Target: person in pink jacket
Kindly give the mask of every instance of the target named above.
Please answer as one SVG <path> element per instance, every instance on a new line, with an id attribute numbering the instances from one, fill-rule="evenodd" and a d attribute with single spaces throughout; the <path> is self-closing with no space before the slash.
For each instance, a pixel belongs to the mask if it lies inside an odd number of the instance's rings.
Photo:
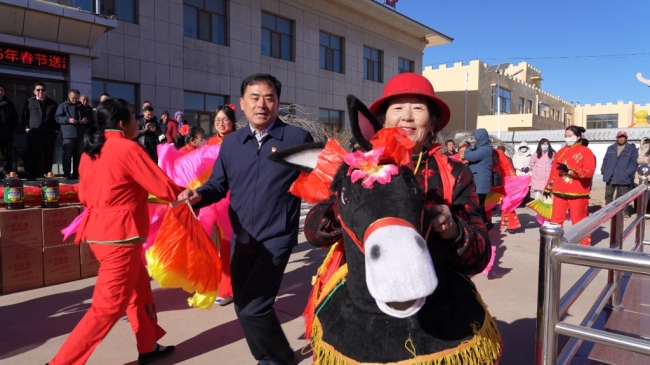
<path id="1" fill-rule="evenodd" d="M 544 138 L 539 141 L 537 149 L 532 155 L 530 159 L 530 166 L 532 173 L 531 187 L 535 194 L 535 199 L 539 198 L 545 187 L 550 175 L 555 152 L 547 139 Z"/>

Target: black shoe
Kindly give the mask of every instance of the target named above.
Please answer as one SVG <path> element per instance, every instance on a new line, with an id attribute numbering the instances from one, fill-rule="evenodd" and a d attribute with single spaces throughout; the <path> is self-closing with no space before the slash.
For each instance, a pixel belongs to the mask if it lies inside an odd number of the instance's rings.
<path id="1" fill-rule="evenodd" d="M 140 365 L 147 364 L 159 359 L 170 355 L 175 350 L 175 346 L 166 346 L 164 350 L 159 350 L 159 344 L 156 350 L 148 353 L 138 355 L 138 361 Z"/>
<path id="2" fill-rule="evenodd" d="M 510 234 L 514 234 L 515 232 L 515 230 L 513 229 L 506 229 L 506 232 Z"/>

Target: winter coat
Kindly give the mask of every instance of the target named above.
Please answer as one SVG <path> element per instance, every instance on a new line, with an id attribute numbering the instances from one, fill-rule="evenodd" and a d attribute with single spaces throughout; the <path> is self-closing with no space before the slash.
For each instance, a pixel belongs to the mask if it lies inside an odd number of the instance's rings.
<path id="1" fill-rule="evenodd" d="M 489 143 L 489 137 L 486 129 L 481 128 L 473 132 L 476 142 L 472 148 L 467 148 L 464 155 L 469 167 L 472 172 L 477 194 L 487 194 L 491 191 L 492 185 L 492 177 L 493 153 Z"/>
<path id="2" fill-rule="evenodd" d="M 632 144 L 628 143 L 625 144 L 623 151 L 617 157 L 617 147 L 618 143 L 614 143 L 608 147 L 601 168 L 601 172 L 604 182 L 619 185 L 629 185 L 633 183 L 634 175 L 638 166 L 638 152 Z"/>
<path id="3" fill-rule="evenodd" d="M 596 162 L 595 157 L 592 151 L 581 143 L 576 143 L 571 146 L 566 146 L 561 149 L 555 154 L 550 176 L 544 191 L 564 198 L 588 198 L 591 190 L 592 179 L 596 168 Z M 559 165 L 566 166 L 563 168 Z"/>
<path id="4" fill-rule="evenodd" d="M 14 132 L 19 122 L 19 119 L 17 111 L 13 103 L 6 98 L 6 96 L 0 99 L 0 140 L 3 142 L 13 142 Z"/>
<path id="5" fill-rule="evenodd" d="M 178 122 L 174 119 L 170 118 L 167 120 L 165 136 L 166 136 L 166 142 L 169 143 L 173 144 L 175 143 L 178 136 Z"/>
<path id="6" fill-rule="evenodd" d="M 530 168 L 531 153 L 527 142 L 523 141 L 518 145 L 515 153 L 512 159 L 513 163 L 513 167 L 515 168 L 517 176 L 528 176 L 532 175 Z M 523 147 L 527 147 L 528 149 L 524 154 L 519 150 Z M 523 169 L 527 169 L 527 172 L 522 171 Z"/>
<path id="7" fill-rule="evenodd" d="M 138 120 L 139 128 L 139 132 L 138 136 L 137 141 L 141 146 L 145 148 L 150 157 L 157 163 L 158 159 L 157 152 L 157 146 L 159 143 L 159 136 L 162 135 L 160 128 L 158 124 L 154 119 L 146 120 L 143 118 Z M 155 131 L 151 131 L 145 128 L 147 123 L 153 123 L 155 126 Z"/>
<path id="8" fill-rule="evenodd" d="M 548 151 L 542 151 L 542 156 L 538 158 L 536 152 L 531 155 L 530 162 L 530 166 L 532 175 L 531 186 L 532 189 L 538 191 L 543 191 L 550 176 L 551 170 L 553 163 L 553 157 L 549 158 Z"/>
<path id="9" fill-rule="evenodd" d="M 86 113 L 86 107 L 79 102 L 76 104 L 72 104 L 68 99 L 58 106 L 55 116 L 56 120 L 61 126 L 61 135 L 63 139 L 83 138 L 86 131 L 86 125 L 82 123 L 82 119 L 86 117 L 90 123 L 90 118 L 87 118 Z M 69 123 L 71 118 L 76 120 L 74 124 Z"/>
<path id="10" fill-rule="evenodd" d="M 22 113 L 22 122 L 25 128 L 36 131 L 40 133 L 50 133 L 58 131 L 60 128 L 56 122 L 55 117 L 58 105 L 53 99 L 48 98 L 44 99 L 43 103 L 44 111 L 42 110 L 40 102 L 34 96 L 25 101 Z"/>

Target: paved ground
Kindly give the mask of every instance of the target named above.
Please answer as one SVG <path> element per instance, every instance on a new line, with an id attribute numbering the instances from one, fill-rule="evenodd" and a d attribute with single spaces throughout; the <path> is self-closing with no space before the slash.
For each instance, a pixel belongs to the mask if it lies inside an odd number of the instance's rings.
<path id="1" fill-rule="evenodd" d="M 490 233 L 491 240 L 497 247 L 495 266 L 488 276 L 478 275 L 473 280 L 496 319 L 504 340 L 504 350 L 500 365 L 533 364 L 535 333 L 539 239 L 538 226 L 529 209 L 517 210 L 524 229 L 513 235 L 504 234 L 494 229 Z M 0 296 L 0 364 L 43 364 L 53 356 L 71 330 L 89 307 L 94 281 L 90 278 L 69 283 L 18 293 Z M 153 283 L 160 324 L 169 332 L 160 343 L 178 345 L 174 355 L 155 364 L 219 364 L 234 365 L 255 363 L 248 350 L 232 306 L 216 307 L 206 312 L 188 308 L 186 304 L 187 294 L 179 290 L 161 290 Z M 300 365 L 311 364 L 309 355 L 301 355 L 304 344 L 301 313 L 310 289 L 310 280 L 325 255 L 325 251 L 313 249 L 306 243 L 301 243 L 294 252 L 288 266 L 278 300 L 275 306 L 285 331 L 296 353 L 302 360 Z M 98 347 L 88 364 L 138 364 L 133 335 L 124 317 Z M 602 272 L 572 308 L 567 321 L 578 324 L 606 282 Z M 563 266 L 562 271 L 563 280 L 562 292 L 566 291 L 585 269 L 577 267 Z M 594 243 L 607 246 L 608 230 L 601 228 L 593 235 Z M 595 183 L 592 200 L 596 201 L 604 192 Z"/>

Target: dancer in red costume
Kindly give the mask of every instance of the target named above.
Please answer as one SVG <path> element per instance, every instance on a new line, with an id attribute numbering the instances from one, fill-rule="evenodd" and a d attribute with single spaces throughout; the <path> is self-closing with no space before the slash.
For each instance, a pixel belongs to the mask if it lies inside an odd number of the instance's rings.
<path id="1" fill-rule="evenodd" d="M 506 188 L 505 177 L 516 176 L 516 173 L 511 161 L 504 153 L 505 147 L 500 146 L 495 150 L 493 163 L 496 170 L 502 175 L 504 184 L 498 188 L 494 187 L 492 191 L 496 191 L 505 196 L 509 193 Z M 521 224 L 516 213 L 513 209 L 509 211 L 504 210 L 502 205 L 501 223 L 500 224 L 501 229 L 509 233 L 514 233 L 515 230 L 521 227 Z"/>
<path id="2" fill-rule="evenodd" d="M 49 365 L 84 365 L 93 351 L 125 312 L 136 336 L 139 364 L 146 364 L 172 353 L 175 346 L 160 346 L 157 342 L 166 332 L 158 325 L 148 274 L 141 261 L 141 245 L 147 238 L 149 227 L 147 200 L 149 192 L 164 200 L 173 201 L 182 190 L 167 177 L 140 146 L 131 140 L 138 135 L 138 126 L 133 114 L 129 111 L 127 102 L 120 99 L 108 99 L 98 105 L 95 123 L 86 132 L 84 151 L 80 164 L 79 199 L 88 212 L 81 222 L 76 237 L 76 243 L 88 242 L 100 264 L 91 307 L 69 336 Z"/>
<path id="3" fill-rule="evenodd" d="M 567 209 L 569 210 L 573 225 L 588 216 L 589 196 L 591 189 L 591 182 L 596 166 L 595 156 L 590 149 L 582 144 L 582 134 L 586 131 L 584 127 L 571 126 L 565 129 L 566 146 L 559 150 L 555 155 L 550 176 L 544 191 L 544 195 L 553 194 L 553 207 L 551 221 L 562 225 L 565 219 Z M 581 241 L 581 245 L 591 245 L 591 235 Z"/>

